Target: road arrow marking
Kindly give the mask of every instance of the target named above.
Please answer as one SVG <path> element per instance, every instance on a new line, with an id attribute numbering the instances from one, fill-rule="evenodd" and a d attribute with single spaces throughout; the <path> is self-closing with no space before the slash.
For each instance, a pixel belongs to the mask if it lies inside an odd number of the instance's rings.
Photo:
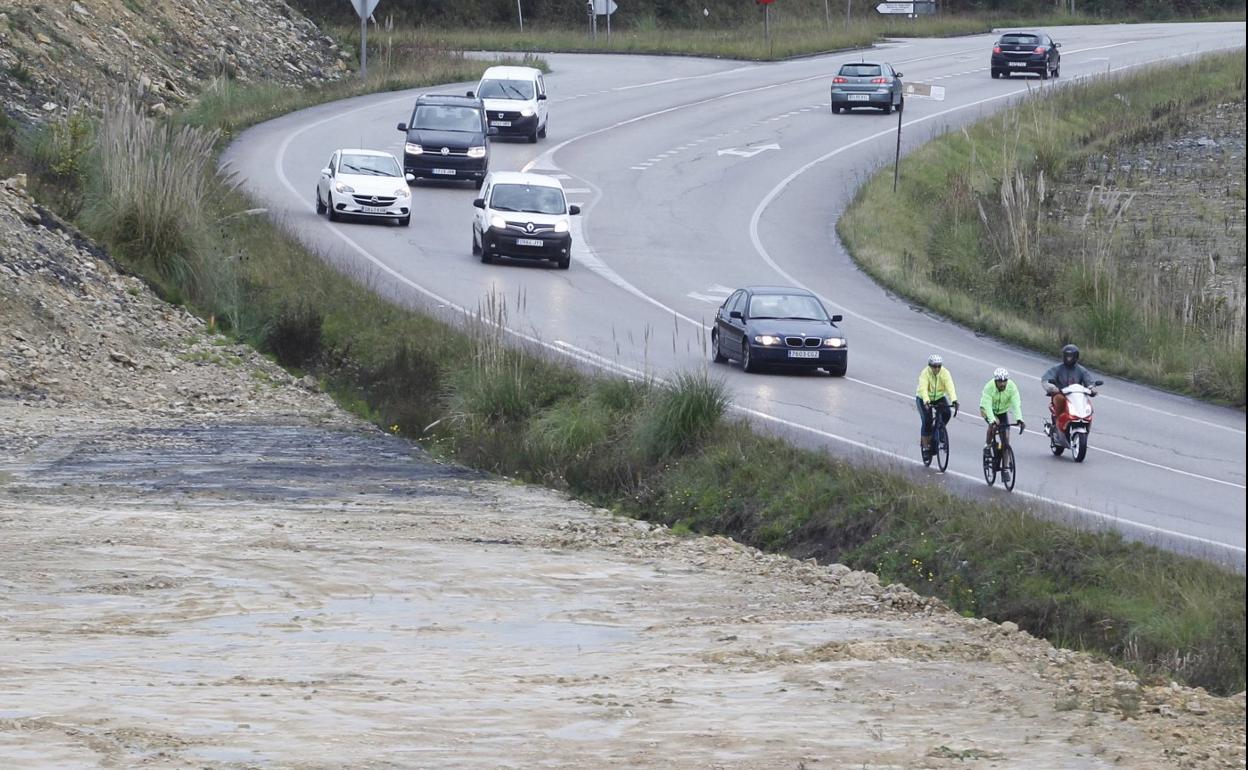
<path id="1" fill-rule="evenodd" d="M 695 292 L 689 292 L 687 296 L 696 300 L 717 305 L 722 304 L 725 299 L 735 290 L 731 288 L 716 283 L 705 289 L 706 293 Z"/>
<path id="2" fill-rule="evenodd" d="M 717 156 L 729 155 L 733 155 L 745 158 L 751 158 L 767 150 L 777 150 L 781 149 L 779 144 L 772 144 L 762 145 L 750 148 L 731 148 L 721 149 L 717 151 Z"/>

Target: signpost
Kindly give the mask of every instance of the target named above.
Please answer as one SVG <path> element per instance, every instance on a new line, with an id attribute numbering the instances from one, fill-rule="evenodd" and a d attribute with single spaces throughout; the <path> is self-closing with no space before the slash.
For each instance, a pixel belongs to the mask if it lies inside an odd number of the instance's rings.
<path id="1" fill-rule="evenodd" d="M 597 17 L 600 15 L 606 16 L 606 25 L 608 43 L 610 43 L 611 37 L 611 16 L 618 8 L 617 3 L 613 0 L 587 0 L 587 4 L 592 20 L 592 34 L 595 41 L 597 37 Z"/>
<path id="2" fill-rule="evenodd" d="M 770 6 L 774 0 L 755 0 L 757 5 L 762 5 L 764 10 L 764 24 L 765 40 L 768 47 L 770 57 L 772 53 L 772 49 L 769 26 L 769 12 Z"/>
<path id="3" fill-rule="evenodd" d="M 909 82 L 903 84 L 903 103 L 908 96 L 919 99 L 931 99 L 937 101 L 943 101 L 945 97 L 945 87 L 920 82 Z M 896 143 L 893 192 L 896 193 L 898 185 L 902 122 L 902 110 L 899 109 Z"/>
<path id="4" fill-rule="evenodd" d="M 367 23 L 380 0 L 351 0 L 353 6 L 361 20 L 360 65 L 360 76 L 363 80 L 367 75 Z"/>
<path id="5" fill-rule="evenodd" d="M 914 2 L 881 2 L 876 7 L 877 13 L 884 14 L 895 14 L 914 15 Z"/>

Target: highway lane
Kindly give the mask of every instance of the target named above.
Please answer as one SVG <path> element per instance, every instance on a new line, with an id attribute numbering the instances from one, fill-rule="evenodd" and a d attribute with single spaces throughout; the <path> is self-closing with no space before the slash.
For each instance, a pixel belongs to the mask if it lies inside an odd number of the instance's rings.
<path id="1" fill-rule="evenodd" d="M 586 206 L 573 270 L 481 264 L 468 254 L 471 187 L 423 184 L 415 188 L 416 214 L 410 229 L 317 220 L 310 209 L 316 173 L 336 146 L 359 145 L 399 151 L 401 138 L 393 125 L 407 117 L 413 93 L 377 95 L 307 110 L 251 129 L 232 146 L 224 159 L 243 172 L 248 189 L 328 258 L 368 273 L 371 283 L 399 298 L 420 295 L 428 306 L 474 307 L 489 290 L 525 304 L 511 315 L 513 328 L 551 348 L 620 371 L 668 372 L 705 364 L 705 324 L 728 288 L 748 283 L 798 283 L 819 292 L 837 312 L 844 312 L 851 343 L 850 377 L 842 381 L 816 375 L 745 375 L 735 367 L 713 367 L 751 418 L 808 443 L 908 464 L 917 458 L 917 417 L 912 406 L 913 383 L 928 351 L 944 353 L 970 413 L 993 366 L 1005 365 L 1020 379 L 1030 426 L 1038 430 L 1045 404 L 1036 378 L 1051 358 L 1020 351 L 921 313 L 883 292 L 853 266 L 832 231 L 836 216 L 866 174 L 891 157 L 896 117 L 828 114 L 827 79 L 848 54 L 766 65 L 679 58 L 551 56 L 551 137 L 544 144 L 494 143 L 492 169 L 525 168 L 562 174 L 571 199 Z M 1242 564 L 1244 539 L 1244 415 L 1108 378 L 1098 406 L 1088 463 L 1053 459 L 1038 432 L 1015 438 L 1021 474 L 1014 498 L 1053 502 L 1057 510 L 1116 526 L 1136 537 Z M 991 37 L 900 41 L 864 55 L 888 58 L 912 80 L 937 82 L 949 90 L 945 103 L 910 101 L 904 116 L 905 147 L 1010 103 L 1036 87 L 1058 87 L 1086 75 L 1243 43 L 1244 24 L 1079 27 L 1054 31 L 1063 44 L 1063 79 L 991 81 L 984 66 Z M 966 493 L 991 496 L 979 477 L 980 422 L 966 416 L 953 425 L 954 456 L 947 481 Z"/>

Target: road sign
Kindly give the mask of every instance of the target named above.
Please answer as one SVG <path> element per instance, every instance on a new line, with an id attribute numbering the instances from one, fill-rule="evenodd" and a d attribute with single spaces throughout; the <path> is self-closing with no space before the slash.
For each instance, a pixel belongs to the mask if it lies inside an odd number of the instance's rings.
<path id="1" fill-rule="evenodd" d="M 357 14 L 361 19 L 365 19 L 372 15 L 380 0 L 351 0 L 353 6 Z"/>
<path id="2" fill-rule="evenodd" d="M 900 14 L 913 15 L 915 11 L 914 2 L 881 2 L 876 7 L 877 13 L 884 14 Z"/>
<path id="3" fill-rule="evenodd" d="M 592 0 L 595 15 L 611 15 L 617 10 L 618 6 L 614 0 Z"/>
<path id="4" fill-rule="evenodd" d="M 945 88 L 941 86 L 937 86 L 924 83 L 908 82 L 903 85 L 903 94 L 908 97 L 913 97 L 923 99 L 930 99 L 938 101 L 943 101 L 945 97 Z"/>
<path id="5" fill-rule="evenodd" d="M 756 4 L 763 5 L 769 5 L 775 1 L 773 0 L 755 0 Z"/>

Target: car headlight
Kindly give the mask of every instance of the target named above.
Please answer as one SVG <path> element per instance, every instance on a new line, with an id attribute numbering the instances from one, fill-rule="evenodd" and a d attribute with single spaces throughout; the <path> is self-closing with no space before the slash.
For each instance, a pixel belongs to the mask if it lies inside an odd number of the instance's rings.
<path id="1" fill-rule="evenodd" d="M 566 220 L 560 220 L 555 224 L 554 228 L 554 232 L 559 233 L 565 233 L 569 231 L 569 222 Z"/>
<path id="2" fill-rule="evenodd" d="M 773 335 L 756 335 L 753 340 L 759 344 L 766 346 L 774 346 L 782 344 L 782 340 L 781 337 Z"/>
<path id="3" fill-rule="evenodd" d="M 341 182 L 337 182 L 334 187 L 335 191 L 346 194 L 355 192 L 352 187 Z"/>
<path id="4" fill-rule="evenodd" d="M 409 190 L 405 187 L 397 189 L 394 194 L 397 198 L 407 198 L 410 194 Z"/>
<path id="5" fill-rule="evenodd" d="M 532 117 L 535 113 L 534 109 L 530 107 L 525 107 L 521 109 L 520 114 L 523 117 Z"/>
<path id="6" fill-rule="evenodd" d="M 405 152 L 412 155 L 418 155 L 423 154 L 423 148 L 421 144 L 407 142 L 404 146 Z"/>
<path id="7" fill-rule="evenodd" d="M 845 339 L 837 337 L 838 338 L 828 338 L 824 340 L 824 344 L 829 347 L 836 348 L 844 347 L 846 343 Z"/>
<path id="8" fill-rule="evenodd" d="M 490 224 L 491 228 L 500 229 L 506 229 L 506 220 L 502 216 L 494 215 L 490 219 Z"/>
<path id="9" fill-rule="evenodd" d="M 486 146 L 478 146 L 476 147 L 470 147 L 467 152 L 467 156 L 470 158 L 483 158 L 486 154 Z"/>

